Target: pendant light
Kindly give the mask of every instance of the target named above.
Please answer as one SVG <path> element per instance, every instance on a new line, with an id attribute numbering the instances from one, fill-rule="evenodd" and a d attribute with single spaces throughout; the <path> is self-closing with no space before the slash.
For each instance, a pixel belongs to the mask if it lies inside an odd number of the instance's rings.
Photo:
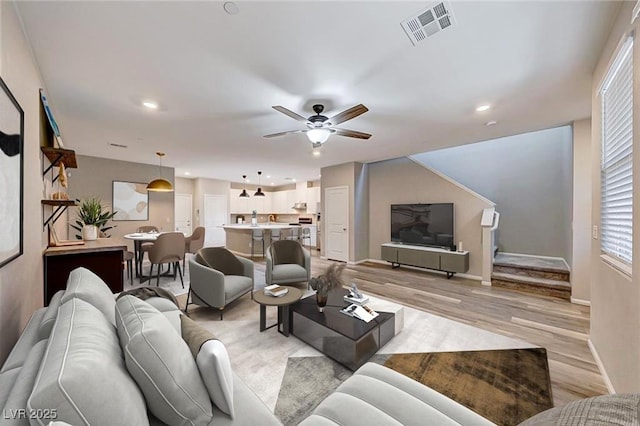
<path id="1" fill-rule="evenodd" d="M 251 196 L 247 193 L 246 188 L 243 187 L 243 191 L 242 192 L 239 196 L 239 197 L 243 197 L 248 198 Z M 245 187 L 246 185 L 246 175 L 243 175 L 243 180 Z"/>
<path id="2" fill-rule="evenodd" d="M 162 152 L 156 152 L 156 155 L 160 158 L 159 163 L 160 177 L 150 182 L 147 186 L 147 191 L 160 192 L 173 192 L 174 190 L 171 182 L 163 178 L 162 177 L 162 158 L 166 154 Z"/>
<path id="3" fill-rule="evenodd" d="M 266 193 L 262 192 L 262 188 L 260 186 L 260 179 L 262 172 L 260 171 L 258 171 L 259 182 L 259 186 L 257 191 L 254 194 L 254 196 L 259 196 L 263 197 L 266 195 L 264 194 Z"/>

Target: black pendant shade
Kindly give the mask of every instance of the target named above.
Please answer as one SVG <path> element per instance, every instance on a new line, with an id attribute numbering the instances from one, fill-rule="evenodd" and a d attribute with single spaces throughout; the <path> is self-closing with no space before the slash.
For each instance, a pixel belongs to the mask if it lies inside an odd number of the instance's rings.
<path id="1" fill-rule="evenodd" d="M 241 197 L 245 197 L 247 198 L 251 196 L 247 193 L 246 189 L 243 189 L 242 193 L 238 196 Z"/>
<path id="2" fill-rule="evenodd" d="M 257 191 L 254 194 L 254 196 L 259 196 L 263 197 L 266 195 L 264 194 L 266 193 L 262 192 L 262 188 L 260 186 Z"/>

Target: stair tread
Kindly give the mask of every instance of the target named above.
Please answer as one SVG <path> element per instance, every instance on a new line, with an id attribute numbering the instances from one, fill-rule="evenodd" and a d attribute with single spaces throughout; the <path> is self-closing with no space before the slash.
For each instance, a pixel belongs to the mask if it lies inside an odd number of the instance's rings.
<path id="1" fill-rule="evenodd" d="M 498 272 L 495 272 L 492 274 L 492 278 L 499 279 L 521 283 L 525 284 L 540 285 L 570 289 L 571 287 L 570 283 L 566 281 L 555 280 L 551 279 L 541 278 L 526 276 L 514 274 Z"/>
<path id="2" fill-rule="evenodd" d="M 508 254 L 498 253 L 495 257 L 493 264 L 495 266 L 499 266 L 533 270 L 547 272 L 551 272 L 569 274 L 570 271 L 564 262 L 560 259 L 523 255 Z"/>

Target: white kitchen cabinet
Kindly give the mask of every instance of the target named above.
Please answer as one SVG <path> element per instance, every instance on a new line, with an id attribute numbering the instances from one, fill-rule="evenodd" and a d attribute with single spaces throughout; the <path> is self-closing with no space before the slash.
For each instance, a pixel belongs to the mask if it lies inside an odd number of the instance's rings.
<path id="1" fill-rule="evenodd" d="M 239 197 L 242 190 L 236 189 L 230 189 L 229 195 L 230 199 L 230 214 L 238 214 L 247 213 L 248 203 L 247 198 Z"/>
<path id="2" fill-rule="evenodd" d="M 307 189 L 307 208 L 306 213 L 311 214 L 315 214 L 319 212 L 318 205 L 320 202 L 321 193 L 320 192 L 320 187 L 312 187 Z"/>
<path id="3" fill-rule="evenodd" d="M 286 209 L 283 213 L 290 214 L 299 214 L 299 211 L 292 208 L 294 204 L 298 201 L 297 198 L 297 190 L 293 189 L 291 190 L 283 191 L 286 192 Z"/>

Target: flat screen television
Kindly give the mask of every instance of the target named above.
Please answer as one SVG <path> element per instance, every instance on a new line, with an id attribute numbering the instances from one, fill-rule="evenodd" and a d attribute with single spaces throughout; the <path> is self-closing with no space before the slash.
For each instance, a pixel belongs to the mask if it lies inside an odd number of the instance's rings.
<path id="1" fill-rule="evenodd" d="M 391 204 L 391 240 L 398 243 L 429 246 L 452 249 L 454 245 L 454 208 L 453 203 L 436 203 L 432 204 Z"/>

